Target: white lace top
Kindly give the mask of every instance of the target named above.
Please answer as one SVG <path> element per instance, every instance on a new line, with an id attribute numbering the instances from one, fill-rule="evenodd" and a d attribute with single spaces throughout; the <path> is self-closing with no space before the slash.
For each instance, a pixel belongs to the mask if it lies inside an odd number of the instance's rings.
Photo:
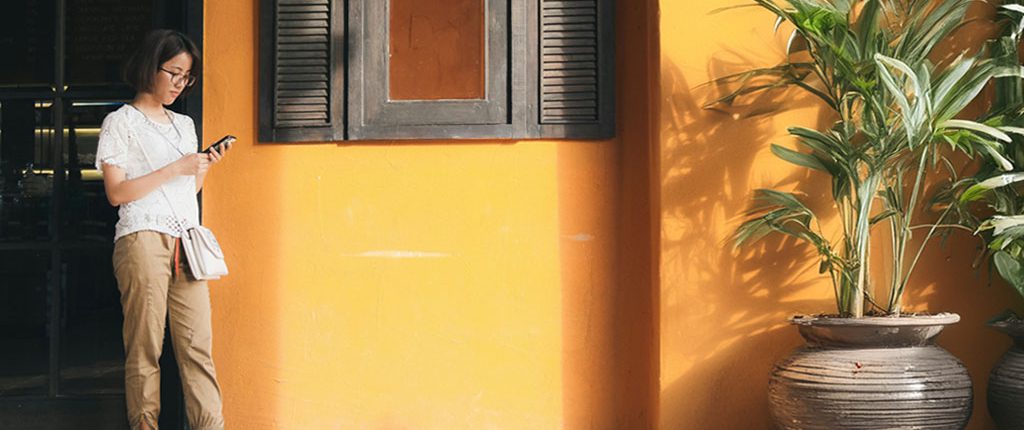
<path id="1" fill-rule="evenodd" d="M 157 123 L 149 120 L 137 109 L 127 104 L 108 114 L 103 122 L 99 136 L 96 158 L 96 167 L 102 171 L 103 163 L 117 166 L 125 171 L 128 180 L 140 177 L 169 164 L 190 153 L 195 153 L 198 146 L 194 123 L 189 116 L 173 113 L 173 125 Z M 144 230 L 151 230 L 179 237 L 182 226 L 199 225 L 195 176 L 179 176 L 139 199 L 120 205 L 114 240 L 131 233 Z M 152 165 L 151 169 L 142 151 L 143 145 Z M 174 204 L 174 212 L 169 205 L 168 200 Z M 166 194 L 166 200 L 160 191 L 161 187 Z M 181 219 L 174 218 L 175 211 Z"/>

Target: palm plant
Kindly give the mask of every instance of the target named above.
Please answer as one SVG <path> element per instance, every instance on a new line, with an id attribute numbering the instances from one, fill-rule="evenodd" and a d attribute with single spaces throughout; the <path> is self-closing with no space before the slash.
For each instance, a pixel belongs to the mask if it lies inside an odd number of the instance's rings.
<path id="1" fill-rule="evenodd" d="M 986 161 L 974 176 L 954 181 L 951 188 L 936 197 L 938 203 L 949 206 L 958 217 L 958 223 L 980 234 L 987 244 L 987 255 L 991 257 L 991 263 L 999 273 L 1020 295 L 1024 297 L 1024 193 L 1020 184 L 1024 179 L 1024 172 L 1003 172 L 997 164 Z M 1014 132 L 1018 135 L 1024 133 L 1024 78 L 1017 76 L 1004 76 L 995 80 L 995 97 L 989 112 L 982 120 L 986 124 Z M 999 37 L 992 43 L 993 61 L 1008 67 L 1018 67 L 1020 62 L 1019 46 L 1024 35 L 1024 8 L 1019 1 L 1008 1 L 1000 7 L 1002 31 Z M 1013 141 L 1004 146 L 1000 154 L 1016 166 L 1024 166 L 1024 140 L 1015 136 Z M 989 215 L 984 219 L 977 217 L 978 205 Z"/>
<path id="2" fill-rule="evenodd" d="M 787 235 L 810 244 L 818 252 L 820 273 L 830 274 L 840 317 L 863 317 L 866 302 L 882 313 L 900 315 L 904 291 L 926 245 L 952 207 L 946 209 L 938 223 L 915 225 L 927 177 L 940 165 L 950 165 L 945 152 L 985 153 L 1006 170 L 1012 166 L 1000 154 L 1011 130 L 956 118 L 994 76 L 1020 73 L 1019 68 L 1007 68 L 979 54 L 963 54 L 946 62 L 931 62 L 937 46 L 963 24 L 970 0 L 754 0 L 755 5 L 775 15 L 777 31 L 784 22 L 793 28 L 785 62 L 774 67 L 756 69 L 718 79 L 713 82 L 735 89 L 711 104 L 727 104 L 753 93 L 785 87 L 797 87 L 820 99 L 839 117 L 827 131 L 794 126 L 789 130 L 803 151 L 772 145 L 772 153 L 789 162 L 831 176 L 831 194 L 841 227 L 837 239 L 828 239 L 815 214 L 795 193 L 766 189 L 755 190 L 755 205 L 735 234 L 736 245 L 752 243 L 772 233 Z M 889 225 L 892 266 L 888 300 L 883 303 L 873 297 L 868 266 L 872 229 L 882 223 Z M 923 231 L 924 237 L 911 256 L 909 248 L 914 231 Z"/>

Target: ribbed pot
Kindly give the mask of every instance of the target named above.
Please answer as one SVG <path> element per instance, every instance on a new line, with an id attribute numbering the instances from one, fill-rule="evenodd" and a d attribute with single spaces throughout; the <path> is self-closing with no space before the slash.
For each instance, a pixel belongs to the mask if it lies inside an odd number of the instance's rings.
<path id="1" fill-rule="evenodd" d="M 1011 336 L 1014 340 L 1014 344 L 1003 356 L 991 372 L 988 387 L 988 405 L 989 411 L 1000 430 L 1024 429 L 1024 322 L 993 322 L 991 326 Z"/>
<path id="2" fill-rule="evenodd" d="M 777 426 L 782 429 L 823 430 L 850 429 L 964 429 L 971 415 L 973 397 L 971 380 L 963 364 L 950 353 L 934 344 L 934 340 L 945 326 L 960 321 L 957 314 L 942 314 L 933 316 L 848 318 L 795 318 L 791 321 L 798 327 L 807 344 L 776 365 L 769 382 L 770 409 Z"/>

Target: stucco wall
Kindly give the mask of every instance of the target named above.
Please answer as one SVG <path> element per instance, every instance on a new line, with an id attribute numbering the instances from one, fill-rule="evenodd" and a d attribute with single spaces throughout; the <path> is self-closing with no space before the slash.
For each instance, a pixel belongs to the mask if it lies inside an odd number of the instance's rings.
<path id="1" fill-rule="evenodd" d="M 715 9 L 745 4 L 735 0 L 708 0 L 698 2 L 660 1 L 660 90 L 659 135 L 661 244 L 660 259 L 660 429 L 770 429 L 766 392 L 771 365 L 802 343 L 797 333 L 783 321 L 793 314 L 835 312 L 831 284 L 812 267 L 813 250 L 788 241 L 772 239 L 759 246 L 733 253 L 728 239 L 756 187 L 782 187 L 821 197 L 828 194 L 826 178 L 782 163 L 769 152 L 769 143 L 791 144 L 785 128 L 795 125 L 818 127 L 832 122 L 818 103 L 799 92 L 777 94 L 754 103 L 759 116 L 745 119 L 701 108 L 714 96 L 714 88 L 700 85 L 714 78 L 753 67 L 775 65 L 782 59 L 788 33 L 772 34 L 773 17 L 754 7 L 712 14 Z M 987 277 L 970 269 L 977 245 L 965 235 L 955 235 L 945 248 L 931 247 L 916 271 L 906 301 L 911 310 L 960 312 L 963 321 L 945 331 L 939 342 L 965 362 L 975 383 L 975 407 L 970 429 L 994 428 L 986 413 L 984 389 L 988 371 L 1009 344 L 1009 339 L 982 326 L 984 321 L 1019 300 L 1002 284 L 987 287 Z M 956 44 L 971 45 L 981 33 L 969 28 Z M 828 215 L 829 201 L 819 198 L 813 207 Z M 832 217 L 822 216 L 827 225 Z"/>
<path id="2" fill-rule="evenodd" d="M 204 141 L 230 132 L 240 138 L 229 158 L 210 173 L 204 196 L 204 216 L 225 247 L 233 274 L 212 285 L 215 358 L 224 390 L 228 427 L 243 429 L 461 429 L 646 428 L 655 420 L 657 326 L 652 287 L 655 272 L 650 193 L 650 98 L 649 9 L 641 2 L 621 2 L 619 9 L 619 138 L 606 141 L 458 141 L 286 144 L 256 143 L 256 0 L 206 1 Z"/>

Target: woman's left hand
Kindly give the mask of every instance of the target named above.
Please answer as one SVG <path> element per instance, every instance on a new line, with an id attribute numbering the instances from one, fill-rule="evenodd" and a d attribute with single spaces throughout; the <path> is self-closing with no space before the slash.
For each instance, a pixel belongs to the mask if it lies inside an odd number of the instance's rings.
<path id="1" fill-rule="evenodd" d="M 231 146 L 231 144 L 226 145 L 222 145 L 216 148 L 211 149 L 208 154 L 208 159 L 211 164 L 215 164 L 221 161 Z"/>

